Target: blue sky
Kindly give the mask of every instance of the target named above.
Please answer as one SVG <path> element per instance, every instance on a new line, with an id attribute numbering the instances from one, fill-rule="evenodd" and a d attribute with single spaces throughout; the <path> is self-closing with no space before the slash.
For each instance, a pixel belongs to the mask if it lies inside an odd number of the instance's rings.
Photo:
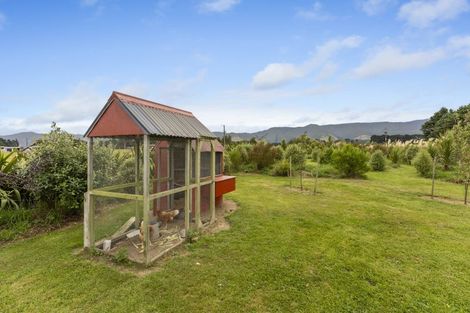
<path id="1" fill-rule="evenodd" d="M 426 118 L 442 106 L 455 107 L 470 103 L 470 0 L 373 0 L 331 1 L 197 0 L 124 1 L 116 0 L 86 0 L 42 1 L 0 0 L 0 135 L 27 130 L 47 131 L 52 120 L 70 132 L 83 133 L 114 89 L 189 110 L 213 130 L 220 130 L 224 123 L 229 131 L 254 131 L 273 126 L 301 126 L 311 123 L 323 124 L 363 121 L 403 121 Z"/>

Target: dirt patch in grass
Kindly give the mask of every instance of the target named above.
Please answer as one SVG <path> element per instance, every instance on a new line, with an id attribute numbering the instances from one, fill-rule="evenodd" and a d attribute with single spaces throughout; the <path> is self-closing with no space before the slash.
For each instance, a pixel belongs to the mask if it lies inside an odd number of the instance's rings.
<path id="1" fill-rule="evenodd" d="M 420 198 L 428 200 L 433 200 L 445 203 L 451 204 L 464 205 L 464 203 L 463 199 L 461 200 L 440 196 L 434 196 L 434 200 L 430 195 L 424 195 L 426 196 L 421 196 Z M 470 203 L 467 203 L 467 206 L 470 206 Z"/>

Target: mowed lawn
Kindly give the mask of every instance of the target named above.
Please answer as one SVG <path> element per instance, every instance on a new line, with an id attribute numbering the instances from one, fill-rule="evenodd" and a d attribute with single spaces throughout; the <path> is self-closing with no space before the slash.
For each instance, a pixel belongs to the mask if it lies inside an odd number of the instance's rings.
<path id="1" fill-rule="evenodd" d="M 112 267 L 72 254 L 82 243 L 82 226 L 76 226 L 0 247 L 0 312 L 466 312 L 470 311 L 470 207 L 430 200 L 423 197 L 430 192 L 430 181 L 417 177 L 413 168 L 404 166 L 384 173 L 369 173 L 367 180 L 320 179 L 319 195 L 289 189 L 289 179 L 257 175 L 242 175 L 237 178 L 237 191 L 228 197 L 239 203 L 239 210 L 230 217 L 231 229 L 206 237 L 186 248 L 187 252 L 168 260 L 155 271 L 142 277 L 118 271 Z M 463 188 L 449 183 L 438 182 L 437 193 L 462 200 Z M 310 189 L 313 183 L 309 179 L 306 184 Z"/>

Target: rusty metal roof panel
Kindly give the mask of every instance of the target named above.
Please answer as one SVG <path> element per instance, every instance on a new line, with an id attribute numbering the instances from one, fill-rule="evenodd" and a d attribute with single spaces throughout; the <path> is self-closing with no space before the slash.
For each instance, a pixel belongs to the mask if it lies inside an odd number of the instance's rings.
<path id="1" fill-rule="evenodd" d="M 191 114 L 176 112 L 158 108 L 153 106 L 149 106 L 129 101 L 125 99 L 119 99 L 124 107 L 143 128 L 151 135 L 187 138 L 201 138 L 199 137 L 215 138 L 215 135 L 211 132 L 195 117 Z"/>

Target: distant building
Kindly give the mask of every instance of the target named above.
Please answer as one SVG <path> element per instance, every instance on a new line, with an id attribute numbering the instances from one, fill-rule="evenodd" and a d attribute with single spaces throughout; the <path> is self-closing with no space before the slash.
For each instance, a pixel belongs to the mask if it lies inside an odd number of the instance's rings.
<path id="1" fill-rule="evenodd" d="M 4 146 L 0 146 L 0 151 L 9 152 L 11 152 L 15 151 L 20 149 L 18 147 Z"/>

